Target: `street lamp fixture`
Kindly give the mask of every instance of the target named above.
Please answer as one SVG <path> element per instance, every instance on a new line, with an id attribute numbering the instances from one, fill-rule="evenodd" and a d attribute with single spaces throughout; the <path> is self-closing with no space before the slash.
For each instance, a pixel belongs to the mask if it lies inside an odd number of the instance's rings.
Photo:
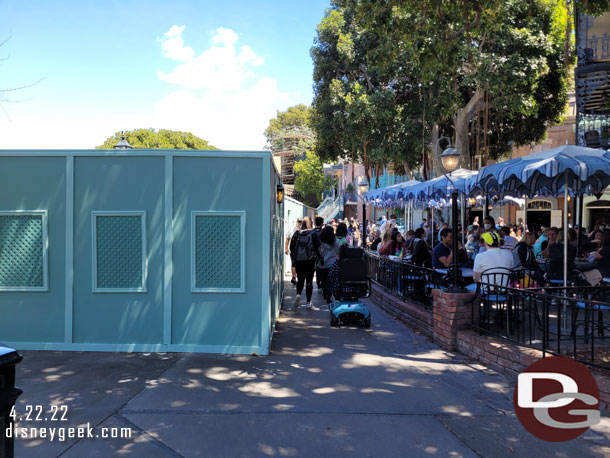
<path id="1" fill-rule="evenodd" d="M 454 185 L 451 195 L 452 205 L 452 228 L 453 242 L 452 251 L 453 255 L 452 278 L 452 287 L 447 290 L 451 292 L 467 292 L 462 288 L 460 287 L 459 280 L 458 230 L 457 222 L 458 218 L 458 191 Z M 443 168 L 445 169 L 447 178 L 453 183 L 447 174 L 450 174 L 459 167 L 461 153 L 450 145 L 440 156 L 440 158 Z M 436 145 L 438 148 L 438 140 Z"/>
<path id="2" fill-rule="evenodd" d="M 446 173 L 451 173 L 456 170 L 459 166 L 461 154 L 454 148 L 450 146 L 442 153 L 440 157 L 443 168 L 448 172 Z"/>
<path id="3" fill-rule="evenodd" d="M 284 188 L 282 184 L 281 183 L 277 185 L 276 194 L 276 200 L 278 204 L 282 204 L 284 199 Z"/>

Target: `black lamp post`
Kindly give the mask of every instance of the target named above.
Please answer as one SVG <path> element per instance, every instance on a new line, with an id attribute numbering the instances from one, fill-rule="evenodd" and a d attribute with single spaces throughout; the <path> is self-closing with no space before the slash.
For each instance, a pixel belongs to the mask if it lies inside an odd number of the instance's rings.
<path id="1" fill-rule="evenodd" d="M 456 292 L 465 292 L 465 290 L 459 286 L 459 278 L 458 231 L 458 227 L 457 223 L 458 217 L 458 192 L 454 185 L 451 196 L 452 202 L 452 224 L 453 244 L 452 248 L 453 258 L 453 286 L 447 291 Z M 454 148 L 450 146 L 440 156 L 441 162 L 445 171 L 449 174 L 458 168 L 461 154 Z M 451 181 L 449 176 L 445 176 Z"/>
<path id="2" fill-rule="evenodd" d="M 366 237 L 367 233 L 366 220 L 366 202 L 363 195 L 367 192 L 369 186 L 364 177 L 358 185 L 360 195 L 362 199 L 362 221 L 363 225 L 362 234 L 361 246 L 366 249 Z"/>

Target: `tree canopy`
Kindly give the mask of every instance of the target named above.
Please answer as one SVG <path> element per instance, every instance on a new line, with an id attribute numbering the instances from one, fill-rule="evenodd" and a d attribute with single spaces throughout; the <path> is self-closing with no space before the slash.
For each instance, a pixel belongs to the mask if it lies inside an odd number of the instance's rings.
<path id="1" fill-rule="evenodd" d="M 295 175 L 295 190 L 299 192 L 307 205 L 315 205 L 322 200 L 322 193 L 328 184 L 325 180 L 323 169 L 323 165 L 320 159 L 316 153 L 312 151 L 308 151 L 305 159 L 295 163 L 294 167 Z"/>
<path id="2" fill-rule="evenodd" d="M 266 148 L 274 151 L 280 151 L 288 149 L 295 149 L 295 152 L 300 152 L 312 149 L 315 143 L 315 135 L 311 127 L 311 107 L 301 104 L 294 106 L 290 107 L 285 111 L 278 111 L 276 117 L 271 119 L 267 128 L 264 133 L 267 140 Z"/>
<path id="3" fill-rule="evenodd" d="M 548 124 L 560 122 L 567 102 L 566 71 L 574 56 L 569 51 L 572 25 L 569 8 L 563 0 L 391 0 L 381 2 L 366 0 L 335 0 L 318 27 L 318 36 L 311 52 L 314 63 L 314 95 L 312 123 L 318 137 L 318 151 L 325 160 L 345 156 L 363 162 L 367 168 L 375 164 L 393 164 L 406 169 L 419 166 L 433 152 L 436 139 L 441 135 L 451 136 L 463 155 L 463 165 L 470 166 L 473 152 L 495 159 L 509 150 L 509 141 L 524 144 L 542 140 Z"/>
<path id="4" fill-rule="evenodd" d="M 187 132 L 175 131 L 164 129 L 157 130 L 150 128 L 148 129 L 139 129 L 131 131 L 117 132 L 106 140 L 102 145 L 96 147 L 96 149 L 112 149 L 121 138 L 124 135 L 129 144 L 135 148 L 142 149 L 183 149 L 206 150 L 214 150 L 219 149 L 211 145 L 207 141 Z"/>

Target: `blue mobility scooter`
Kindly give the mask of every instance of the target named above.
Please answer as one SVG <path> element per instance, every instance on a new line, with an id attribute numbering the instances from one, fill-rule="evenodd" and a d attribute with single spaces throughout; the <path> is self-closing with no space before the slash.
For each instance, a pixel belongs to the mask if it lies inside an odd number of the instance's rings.
<path id="1" fill-rule="evenodd" d="M 359 299 L 369 297 L 371 290 L 371 281 L 367 274 L 367 264 L 364 258 L 364 249 L 355 247 L 348 247 L 345 245 L 341 247 L 340 256 L 338 290 L 332 291 L 336 299 L 330 305 L 330 326 L 338 326 L 349 323 L 359 323 L 366 328 L 369 328 L 371 324 L 371 313 Z"/>

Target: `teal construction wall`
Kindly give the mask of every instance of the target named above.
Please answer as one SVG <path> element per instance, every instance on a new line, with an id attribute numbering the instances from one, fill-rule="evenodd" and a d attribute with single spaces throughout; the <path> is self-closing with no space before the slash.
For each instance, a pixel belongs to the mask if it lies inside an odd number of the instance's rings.
<path id="1" fill-rule="evenodd" d="M 276 203 L 275 189 L 280 179 L 267 152 L 182 151 L 164 150 L 96 151 L 0 151 L 0 212 L 46 210 L 48 217 L 48 239 L 49 287 L 47 291 L 2 291 L 0 286 L 0 341 L 19 349 L 97 350 L 104 351 L 184 351 L 226 353 L 267 354 L 282 295 L 282 223 L 283 206 Z M 136 212 L 144 218 L 145 288 L 135 291 L 94 290 L 94 278 L 99 267 L 112 279 L 123 275 L 120 265 L 115 266 L 115 272 L 94 262 L 97 251 L 92 229 L 97 224 L 92 212 Z M 225 230 L 221 225 L 210 236 L 214 243 L 205 245 L 206 234 L 200 230 L 193 239 L 193 223 L 200 216 L 213 218 L 227 212 L 235 217 L 230 221 L 245 221 L 242 241 L 239 231 L 232 230 L 233 251 L 214 238 Z M 214 266 L 242 269 L 237 273 L 242 289 L 209 289 L 194 287 L 200 262 L 211 272 Z M 242 257 L 225 259 L 226 253 L 243 253 Z M 132 247 L 142 247 L 140 237 Z"/>

